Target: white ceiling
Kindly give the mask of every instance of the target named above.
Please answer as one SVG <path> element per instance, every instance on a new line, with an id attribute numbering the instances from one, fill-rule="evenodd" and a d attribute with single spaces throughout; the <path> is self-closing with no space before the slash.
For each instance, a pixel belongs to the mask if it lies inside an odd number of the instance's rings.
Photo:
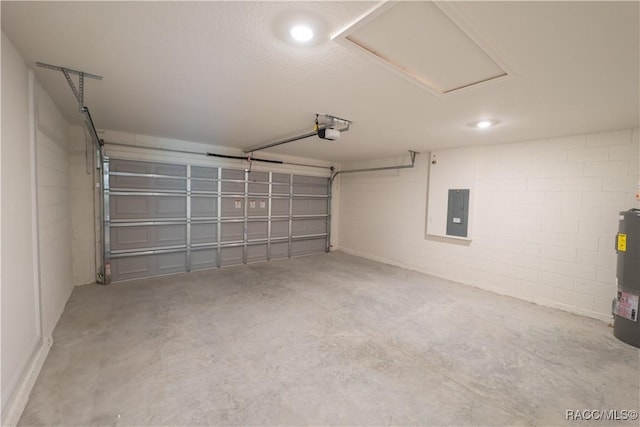
<path id="1" fill-rule="evenodd" d="M 402 155 L 408 149 L 427 151 L 434 148 L 510 142 L 638 126 L 640 114 L 640 14 L 638 2 L 452 2 L 440 5 L 443 11 L 508 70 L 510 77 L 446 95 L 436 95 L 361 54 L 329 39 L 380 4 L 373 2 L 2 2 L 2 29 L 31 66 L 37 61 L 68 67 L 104 76 L 103 81 L 85 80 L 85 102 L 99 128 L 245 148 L 311 130 L 316 111 L 354 120 L 350 130 L 337 142 L 325 142 L 314 137 L 286 144 L 268 151 L 335 161 Z M 294 15 L 303 14 L 325 28 L 324 38 L 309 47 L 296 46 L 286 41 L 284 24 Z M 36 75 L 71 121 L 79 118 L 74 98 L 61 73 L 39 68 Z M 467 123 L 484 118 L 500 119 L 500 126 L 483 131 L 468 127 Z M 443 40 L 415 40 L 416 44 L 439 42 Z"/>

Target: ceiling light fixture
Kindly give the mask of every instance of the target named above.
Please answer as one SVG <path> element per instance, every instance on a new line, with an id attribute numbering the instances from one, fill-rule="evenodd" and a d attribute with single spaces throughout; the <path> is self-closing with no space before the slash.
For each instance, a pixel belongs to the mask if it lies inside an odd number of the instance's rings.
<path id="1" fill-rule="evenodd" d="M 313 33 L 312 29 L 307 26 L 301 25 L 297 25 L 290 30 L 290 34 L 293 39 L 299 42 L 305 42 L 310 41 L 313 37 Z"/>
<path id="2" fill-rule="evenodd" d="M 298 48 L 305 48 L 317 46 L 328 41 L 329 28 L 324 15 L 320 15 L 319 11 L 309 10 L 309 2 L 289 2 L 290 5 L 294 4 L 299 5 L 296 9 L 288 10 L 275 16 L 271 24 L 271 28 L 274 36 L 281 41 L 289 45 Z M 304 54 L 302 50 L 295 54 Z"/>
<path id="3" fill-rule="evenodd" d="M 501 122 L 499 120 L 491 119 L 482 119 L 484 120 L 479 120 L 471 122 L 467 126 L 474 128 L 481 129 L 486 129 L 495 126 Z"/>

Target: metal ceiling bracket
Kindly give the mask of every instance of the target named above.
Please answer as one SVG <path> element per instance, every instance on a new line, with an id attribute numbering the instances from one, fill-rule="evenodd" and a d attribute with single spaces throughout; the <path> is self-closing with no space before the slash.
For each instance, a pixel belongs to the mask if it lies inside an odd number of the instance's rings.
<path id="1" fill-rule="evenodd" d="M 102 169 L 100 184 L 101 191 L 105 194 L 103 189 L 108 188 L 108 159 L 105 158 L 103 150 L 104 141 L 100 139 L 88 107 L 84 106 L 84 77 L 101 80 L 103 77 L 85 72 L 38 62 L 36 62 L 36 66 L 62 72 L 70 87 L 78 103 L 80 113 L 84 116 L 85 122 L 91 133 L 92 140 L 94 141 L 99 159 L 99 164 L 96 169 Z M 104 224 L 105 215 L 108 215 L 108 197 L 102 197 L 100 200 L 100 216 L 102 219 L 100 227 L 100 234 L 102 241 L 101 255 L 102 263 L 96 277 L 97 283 L 108 284 L 110 281 L 110 261 L 107 256 L 108 252 L 108 232 Z M 77 89 L 71 77 L 71 73 L 80 77 Z"/>
<path id="2" fill-rule="evenodd" d="M 101 147 L 104 143 L 99 137 L 90 113 L 88 107 L 84 106 L 84 78 L 86 77 L 102 81 L 103 77 L 81 71 L 39 62 L 36 62 L 36 66 L 62 72 L 66 79 L 78 102 L 80 112 L 82 113 L 86 120 L 94 140 L 98 147 Z M 77 89 L 71 77 L 71 73 L 79 76 L 79 82 Z"/>
<path id="3" fill-rule="evenodd" d="M 369 168 L 349 170 L 337 171 L 333 173 L 330 179 L 330 183 L 334 183 L 333 182 L 337 175 L 342 174 L 348 173 L 367 172 L 373 171 L 396 170 L 401 169 L 414 168 L 416 155 L 421 153 L 415 151 L 409 150 L 411 160 L 411 164 L 407 165 L 392 166 L 382 167 Z"/>
<path id="4" fill-rule="evenodd" d="M 348 131 L 352 122 L 352 121 L 328 114 L 320 113 L 316 113 L 316 127 L 313 131 L 290 137 L 266 144 L 257 146 L 242 151 L 245 153 L 251 153 L 295 141 L 318 135 L 319 130 L 330 128 L 343 132 Z M 317 121 L 322 118 L 322 123 Z"/>
<path id="5" fill-rule="evenodd" d="M 326 127 L 335 128 L 342 132 L 344 131 L 348 131 L 352 121 L 335 116 L 323 113 L 319 113 L 318 116 L 324 118 L 323 122 Z M 338 128 L 338 126 L 342 126 L 342 128 Z"/>
<path id="6" fill-rule="evenodd" d="M 39 62 L 36 62 L 36 66 L 54 70 L 61 71 L 65 77 L 78 102 L 80 111 L 82 112 L 84 107 L 84 77 L 91 78 L 98 80 L 102 80 L 102 76 L 100 76 L 84 72 L 63 67 L 56 66 Z M 71 77 L 71 73 L 79 76 L 79 83 L 77 89 Z"/>

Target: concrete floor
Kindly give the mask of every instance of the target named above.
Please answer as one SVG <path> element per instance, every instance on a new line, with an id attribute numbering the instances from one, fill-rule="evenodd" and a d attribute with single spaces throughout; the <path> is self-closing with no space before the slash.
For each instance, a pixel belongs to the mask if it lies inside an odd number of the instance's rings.
<path id="1" fill-rule="evenodd" d="M 530 304 L 455 283 L 336 252 L 308 257 L 107 285 L 76 287 L 54 334 L 55 341 L 20 422 L 24 425 L 529 425 L 617 425 L 625 422 L 574 422 L 565 420 L 566 409 L 638 409 L 640 397 L 640 351 L 615 339 L 605 323 Z"/>

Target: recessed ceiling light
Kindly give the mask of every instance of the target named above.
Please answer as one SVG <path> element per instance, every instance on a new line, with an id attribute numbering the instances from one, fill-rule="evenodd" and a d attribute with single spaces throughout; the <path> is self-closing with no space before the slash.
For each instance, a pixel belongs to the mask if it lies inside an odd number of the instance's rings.
<path id="1" fill-rule="evenodd" d="M 275 16 L 271 24 L 272 31 L 276 38 L 285 43 L 296 48 L 292 53 L 305 55 L 304 50 L 309 47 L 314 47 L 326 42 L 329 40 L 329 28 L 324 15 L 320 15 L 318 11 L 312 10 L 308 10 L 310 2 L 288 2 L 289 5 L 300 5 L 293 9 L 289 9 Z M 306 48 L 301 50 L 297 48 Z"/>
<path id="2" fill-rule="evenodd" d="M 312 39 L 314 35 L 312 29 L 307 26 L 299 25 L 294 27 L 290 30 L 290 34 L 293 39 L 300 42 L 306 42 Z"/>
<path id="3" fill-rule="evenodd" d="M 500 123 L 500 121 L 499 120 L 491 119 L 484 119 L 482 120 L 474 121 L 468 124 L 468 126 L 473 128 L 484 129 L 495 126 L 496 125 Z"/>

